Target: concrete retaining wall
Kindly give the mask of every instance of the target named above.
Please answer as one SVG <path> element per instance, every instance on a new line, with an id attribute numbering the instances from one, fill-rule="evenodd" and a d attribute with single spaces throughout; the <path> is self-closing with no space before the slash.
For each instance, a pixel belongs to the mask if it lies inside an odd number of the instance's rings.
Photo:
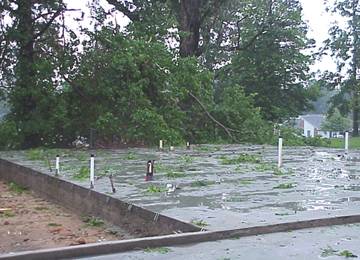
<path id="1" fill-rule="evenodd" d="M 124 229 L 133 235 L 138 237 L 164 235 L 180 232 L 195 232 L 201 230 L 194 225 L 177 220 L 128 203 L 106 195 L 57 178 L 11 162 L 0 158 L 0 179 L 10 182 L 11 181 L 34 191 L 43 197 L 70 209 L 80 215 L 89 215 L 99 217 Z"/>

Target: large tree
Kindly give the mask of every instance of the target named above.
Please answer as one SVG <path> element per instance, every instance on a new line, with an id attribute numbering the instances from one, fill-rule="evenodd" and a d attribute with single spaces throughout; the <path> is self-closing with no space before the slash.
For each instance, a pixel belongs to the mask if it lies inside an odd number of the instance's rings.
<path id="1" fill-rule="evenodd" d="M 179 37 L 179 52 L 181 57 L 198 56 L 203 53 L 206 42 L 207 33 L 206 28 L 211 23 L 219 16 L 221 8 L 230 0 L 171 0 L 167 1 L 163 0 L 148 1 L 138 0 L 133 1 L 107 0 L 108 3 L 112 5 L 130 19 L 134 23 L 138 25 L 142 24 L 143 28 L 150 27 L 162 27 L 161 32 L 171 28 L 176 29 Z M 157 32 L 156 35 L 162 35 Z M 166 24 L 168 27 L 163 28 Z"/>
<path id="2" fill-rule="evenodd" d="M 237 23 L 237 27 L 234 31 L 236 37 L 232 37 L 232 44 L 224 47 L 236 51 L 231 56 L 230 62 L 220 70 L 218 91 L 221 91 L 222 85 L 233 85 L 238 84 L 244 87 L 246 95 L 254 95 L 255 105 L 261 108 L 263 117 L 272 121 L 280 121 L 291 116 L 295 116 L 309 108 L 313 92 L 307 85 L 309 78 L 309 67 L 312 57 L 304 52 L 314 44 L 312 40 L 307 38 L 307 27 L 302 18 L 302 9 L 299 1 L 288 1 L 282 0 L 269 3 L 265 1 L 258 1 L 257 8 L 254 12 L 254 4 L 251 0 L 242 8 L 246 11 L 243 18 Z"/>
<path id="3" fill-rule="evenodd" d="M 10 105 L 10 112 L 9 116 L 16 126 L 16 131 L 21 132 L 21 136 L 24 138 L 23 143 L 25 147 L 40 145 L 45 135 L 53 131 L 56 126 L 52 120 L 54 114 L 58 112 L 53 109 L 56 107 L 54 100 L 57 86 L 56 81 L 56 67 L 53 66 L 52 57 L 47 55 L 47 49 L 51 49 L 49 42 L 55 42 L 60 33 L 58 19 L 66 9 L 62 0 L 53 1 L 49 0 L 42 1 L 14 0 L 9 0 L 4 2 L 3 8 L 1 11 L 1 23 L 7 26 L 3 29 L 1 41 L 7 43 L 8 48 L 3 49 L 1 65 L 12 63 L 12 66 L 8 66 L 2 75 L 1 83 L 3 92 Z"/>
<path id="4" fill-rule="evenodd" d="M 326 77 L 331 87 L 336 88 L 340 87 L 340 93 L 333 97 L 333 104 L 339 107 L 340 111 L 345 114 L 352 111 L 353 121 L 353 136 L 359 136 L 359 124 L 360 102 L 359 98 L 360 84 L 359 78 L 360 64 L 360 40 L 359 36 L 360 26 L 360 5 L 359 0 L 336 0 L 333 5 L 329 9 L 329 11 L 342 16 L 346 19 L 346 25 L 342 26 L 336 23 L 329 31 L 330 38 L 325 41 L 325 51 L 330 51 L 331 56 L 336 57 L 337 68 L 337 72 L 333 73 L 327 73 Z"/>

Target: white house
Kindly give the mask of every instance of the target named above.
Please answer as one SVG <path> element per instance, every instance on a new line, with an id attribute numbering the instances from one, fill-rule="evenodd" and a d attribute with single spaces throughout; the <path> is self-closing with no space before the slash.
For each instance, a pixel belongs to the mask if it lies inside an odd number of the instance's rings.
<path id="1" fill-rule="evenodd" d="M 298 128 L 302 129 L 302 134 L 307 137 L 311 137 L 320 136 L 325 138 L 329 138 L 340 135 L 340 133 L 338 132 L 333 132 L 321 130 L 321 124 L 326 120 L 326 116 L 321 114 L 310 114 L 306 115 L 302 115 L 295 119 L 295 126 Z"/>

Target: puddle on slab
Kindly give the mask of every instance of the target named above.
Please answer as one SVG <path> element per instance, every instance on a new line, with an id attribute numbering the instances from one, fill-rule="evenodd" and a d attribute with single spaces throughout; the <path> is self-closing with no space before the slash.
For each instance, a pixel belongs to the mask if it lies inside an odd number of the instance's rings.
<path id="1" fill-rule="evenodd" d="M 284 170 L 276 171 L 277 149 L 271 146 L 221 145 L 194 146 L 190 151 L 183 148 L 175 148 L 174 152 L 158 151 L 154 149 L 139 148 L 118 150 L 95 150 L 96 174 L 101 177 L 95 182 L 95 190 L 139 205 L 158 212 L 169 212 L 177 217 L 190 216 L 195 219 L 199 213 L 196 208 L 211 212 L 218 212 L 212 216 L 216 221 L 209 223 L 209 228 L 219 228 L 222 224 L 226 226 L 237 225 L 240 221 L 226 218 L 229 214 L 250 223 L 252 217 L 266 215 L 268 223 L 295 213 L 300 220 L 307 212 L 329 212 L 349 209 L 358 207 L 360 199 L 359 171 L 360 159 L 360 152 L 352 149 L 346 161 L 338 156 L 343 152 L 338 149 L 310 148 L 306 147 L 284 147 Z M 58 150 L 61 155 L 61 163 L 60 178 L 88 187 L 89 185 L 87 178 L 75 180 L 73 176 L 80 171 L 82 167 L 88 167 L 88 162 L 91 151 Z M 51 175 L 47 159 L 30 160 L 28 151 L 0 152 L 1 157 L 41 171 Z M 146 160 L 155 160 L 154 182 L 145 182 Z M 111 172 L 117 192 L 112 194 L 108 176 Z M 224 162 L 223 158 L 236 158 L 242 154 L 247 154 L 242 162 L 228 160 Z M 253 155 L 259 158 L 260 162 L 247 162 Z M 53 168 L 55 158 L 50 158 L 50 164 Z M 166 186 L 177 187 L 169 191 Z"/>

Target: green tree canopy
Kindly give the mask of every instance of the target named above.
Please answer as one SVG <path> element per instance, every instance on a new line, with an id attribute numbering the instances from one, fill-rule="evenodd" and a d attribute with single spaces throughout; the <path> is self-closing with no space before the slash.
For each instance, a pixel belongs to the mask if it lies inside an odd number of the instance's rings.
<path id="1" fill-rule="evenodd" d="M 321 128 L 322 130 L 338 132 L 343 132 L 349 130 L 351 125 L 351 121 L 348 118 L 344 117 L 341 115 L 339 110 L 337 109 L 335 109 L 333 113 L 328 115 L 325 121 L 322 123 Z"/>

